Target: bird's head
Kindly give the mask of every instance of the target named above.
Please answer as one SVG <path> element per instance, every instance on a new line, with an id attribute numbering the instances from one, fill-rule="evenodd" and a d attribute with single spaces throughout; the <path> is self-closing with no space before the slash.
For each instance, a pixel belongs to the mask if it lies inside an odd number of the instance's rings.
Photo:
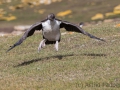
<path id="1" fill-rule="evenodd" d="M 83 26 L 83 22 L 80 22 L 79 25 L 82 29 Z"/>
<path id="2" fill-rule="evenodd" d="M 55 15 L 52 13 L 48 15 L 47 18 L 48 19 L 51 21 L 53 21 L 55 19 Z"/>

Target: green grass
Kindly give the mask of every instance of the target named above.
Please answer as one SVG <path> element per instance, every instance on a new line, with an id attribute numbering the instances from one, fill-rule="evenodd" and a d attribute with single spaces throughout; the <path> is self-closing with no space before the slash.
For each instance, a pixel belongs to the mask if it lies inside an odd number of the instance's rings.
<path id="1" fill-rule="evenodd" d="M 115 24 L 120 23 L 118 22 L 114 23 L 105 23 L 97 25 L 84 27 L 85 30 L 94 35 L 104 38 L 107 42 L 96 41 L 85 36 L 77 33 L 75 33 L 71 35 L 69 34 L 62 36 L 62 39 L 59 45 L 59 50 L 60 51 L 56 52 L 53 45 L 49 45 L 42 49 L 40 53 L 37 53 L 37 48 L 39 44 L 39 43 L 42 39 L 41 35 L 37 33 L 27 39 L 19 46 L 7 53 L 6 52 L 10 45 L 14 44 L 21 36 L 11 36 L 1 37 L 0 40 L 0 90 L 119 90 L 120 88 L 120 45 L 120 37 L 120 33 L 119 28 L 114 27 Z"/>

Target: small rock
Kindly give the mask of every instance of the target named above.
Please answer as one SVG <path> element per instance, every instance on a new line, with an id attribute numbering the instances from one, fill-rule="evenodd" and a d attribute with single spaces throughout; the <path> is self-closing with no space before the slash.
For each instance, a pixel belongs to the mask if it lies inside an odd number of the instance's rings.
<path id="1" fill-rule="evenodd" d="M 115 20 L 111 19 L 105 19 L 104 22 L 105 23 L 113 22 Z"/>
<path id="2" fill-rule="evenodd" d="M 20 25 L 18 26 L 14 26 L 14 29 L 19 31 L 23 31 L 29 28 L 31 26 L 29 25 L 24 25 L 26 26 Z"/>

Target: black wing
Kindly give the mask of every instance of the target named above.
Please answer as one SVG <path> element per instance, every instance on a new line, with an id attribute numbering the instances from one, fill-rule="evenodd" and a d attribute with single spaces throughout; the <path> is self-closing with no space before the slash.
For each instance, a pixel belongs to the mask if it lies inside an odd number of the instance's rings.
<path id="1" fill-rule="evenodd" d="M 19 45 L 28 37 L 34 34 L 35 30 L 41 30 L 42 28 L 42 22 L 38 22 L 38 23 L 32 25 L 24 34 L 13 46 L 9 46 L 11 47 L 7 50 L 7 52 L 14 48 L 15 47 Z"/>
<path id="2" fill-rule="evenodd" d="M 60 28 L 64 28 L 68 31 L 74 31 L 80 33 L 81 33 L 90 37 L 91 38 L 98 39 L 96 40 L 106 41 L 102 39 L 92 35 L 87 32 L 85 32 L 82 28 L 77 25 L 70 23 L 66 21 L 61 21 Z"/>

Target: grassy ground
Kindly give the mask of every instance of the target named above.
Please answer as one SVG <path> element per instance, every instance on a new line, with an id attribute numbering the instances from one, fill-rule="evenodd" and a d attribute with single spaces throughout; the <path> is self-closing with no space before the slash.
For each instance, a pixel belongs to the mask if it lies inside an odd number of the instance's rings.
<path id="1" fill-rule="evenodd" d="M 49 45 L 44 48 L 40 53 L 37 53 L 37 48 L 39 43 L 42 39 L 42 36 L 38 34 L 35 34 L 31 37 L 26 40 L 19 46 L 12 50 L 8 53 L 5 53 L 9 46 L 16 42 L 21 36 L 7 37 L 1 37 L 0 40 L 0 90 L 119 90 L 120 88 L 120 54 L 120 41 L 119 43 L 120 37 L 120 28 L 113 27 L 117 22 L 116 23 L 112 23 L 102 24 L 86 27 L 84 27 L 85 30 L 94 35 L 104 38 L 107 42 L 96 41 L 85 36 L 77 33 L 64 35 L 62 36 L 62 40 L 59 45 L 59 50 L 60 51 L 56 52 L 53 45 Z"/>

